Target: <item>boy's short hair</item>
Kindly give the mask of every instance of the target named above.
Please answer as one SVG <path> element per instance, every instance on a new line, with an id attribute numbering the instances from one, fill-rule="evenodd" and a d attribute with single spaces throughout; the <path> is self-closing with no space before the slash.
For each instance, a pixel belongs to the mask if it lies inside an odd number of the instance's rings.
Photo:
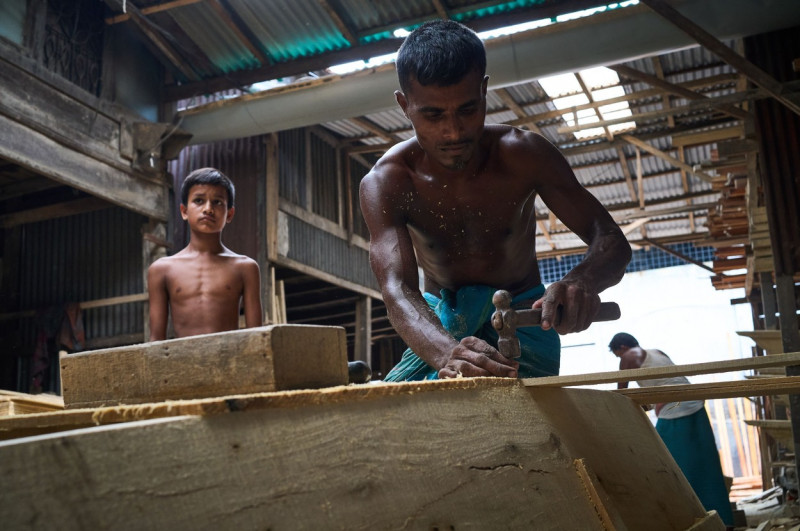
<path id="1" fill-rule="evenodd" d="M 635 347 L 639 346 L 638 341 L 631 335 L 627 333 L 621 332 L 614 335 L 609 344 L 609 349 L 612 353 L 622 345 L 630 347 Z"/>
<path id="2" fill-rule="evenodd" d="M 181 204 L 187 205 L 189 193 L 192 186 L 199 185 L 217 185 L 225 188 L 227 192 L 229 209 L 234 207 L 235 193 L 235 188 L 232 182 L 227 176 L 217 169 L 208 167 L 210 168 L 202 168 L 192 171 L 183 182 L 181 188 Z"/>
<path id="3" fill-rule="evenodd" d="M 408 35 L 399 49 L 396 61 L 396 67 L 400 86 L 403 91 L 407 92 L 412 78 L 422 85 L 450 86 L 457 83 L 474 70 L 478 71 L 483 79 L 486 69 L 486 55 L 484 45 L 475 32 L 460 23 L 450 20 L 437 20 L 423 24 Z"/>

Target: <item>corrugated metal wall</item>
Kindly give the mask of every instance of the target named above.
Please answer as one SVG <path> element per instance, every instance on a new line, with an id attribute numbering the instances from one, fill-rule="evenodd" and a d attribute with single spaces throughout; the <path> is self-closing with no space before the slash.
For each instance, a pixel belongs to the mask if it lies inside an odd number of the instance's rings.
<path id="1" fill-rule="evenodd" d="M 179 157 L 169 163 L 169 171 L 173 174 L 174 192 L 172 223 L 174 227 L 172 240 L 176 247 L 168 254 L 173 254 L 183 248 L 189 241 L 188 225 L 180 218 L 180 187 L 187 175 L 196 169 L 207 167 L 217 168 L 231 179 L 236 189 L 235 210 L 234 220 L 223 230 L 223 243 L 234 252 L 257 259 L 259 241 L 264 241 L 265 235 L 257 235 L 258 194 L 258 182 L 264 180 L 265 170 L 265 150 L 263 137 L 249 137 L 220 142 L 191 146 L 181 151 Z"/>
<path id="2" fill-rule="evenodd" d="M 312 208 L 313 212 L 334 222 L 339 222 L 339 178 L 336 148 L 312 132 L 310 136 L 310 154 L 313 200 Z"/>
<path id="3" fill-rule="evenodd" d="M 16 279 L 20 310 L 49 310 L 58 315 L 65 304 L 144 293 L 142 262 L 142 227 L 146 220 L 143 216 L 119 207 L 112 208 L 30 224 L 22 225 L 19 257 L 5 257 L 19 260 L 19 275 Z M 119 336 L 143 337 L 143 301 L 84 310 L 82 314 L 87 341 Z M 13 352 L 3 352 L 19 358 L 17 381 L 18 390 L 30 390 L 31 360 L 41 322 L 35 317 L 25 317 L 20 320 L 17 328 L 10 333 L 6 328 L 3 340 L 15 346 Z M 58 374 L 54 367 L 57 361 L 51 359 L 42 390 L 56 391 L 58 387 Z"/>
<path id="4" fill-rule="evenodd" d="M 305 131 L 301 129 L 279 132 L 278 137 L 278 148 L 279 196 L 295 204 L 305 208 L 307 203 L 306 196 L 306 183 L 307 175 Z"/>
<path id="5" fill-rule="evenodd" d="M 329 233 L 316 228 L 293 216 L 287 214 L 289 233 L 289 246 L 287 257 L 354 283 L 374 289 L 380 290 L 370 267 L 368 251 L 356 246 L 350 246 L 348 242 Z"/>
<path id="6" fill-rule="evenodd" d="M 25 225 L 22 228 L 19 293 L 21 309 L 36 309 L 73 302 L 80 302 L 112 297 L 144 293 L 144 283 L 142 265 L 142 227 L 146 220 L 143 216 L 119 207 L 114 207 L 103 210 Z M 133 303 L 87 310 L 83 313 L 87 339 L 143 332 L 143 303 Z"/>
<path id="7" fill-rule="evenodd" d="M 756 127 L 761 152 L 760 163 L 760 172 L 770 220 L 770 227 L 776 275 L 791 275 L 800 270 L 800 116 L 773 98 L 757 101 L 755 105 Z M 754 36 L 745 40 L 747 58 L 780 82 L 797 81 L 800 75 L 792 70 L 792 61 L 800 56 L 800 27 L 787 30 Z"/>

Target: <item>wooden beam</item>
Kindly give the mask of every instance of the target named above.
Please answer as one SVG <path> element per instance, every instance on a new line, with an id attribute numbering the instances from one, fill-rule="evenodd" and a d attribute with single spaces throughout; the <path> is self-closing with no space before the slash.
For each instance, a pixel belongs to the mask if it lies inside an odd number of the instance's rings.
<path id="1" fill-rule="evenodd" d="M 104 1 L 114 9 L 127 12 L 129 19 L 154 47 L 158 50 L 174 69 L 178 71 L 182 74 L 190 81 L 200 81 L 200 77 L 166 39 L 165 40 L 154 26 L 139 10 L 133 3 L 125 0 L 106 0 Z"/>
<path id="2" fill-rule="evenodd" d="M 25 528 L 31 521 L 70 522 L 77 506 L 82 520 L 105 530 L 126 521 L 148 529 L 195 529 L 220 521 L 227 528 L 247 528 L 257 521 L 272 528 L 413 529 L 449 528 L 598 529 L 604 528 L 573 464 L 582 458 L 594 484 L 605 491 L 602 500 L 618 530 L 685 531 L 707 513 L 637 404 L 615 393 L 572 389 L 527 389 L 511 379 L 469 378 L 454 381 L 342 386 L 334 389 L 234 396 L 221 399 L 65 412 L 104 424 L 106 415 L 120 419 L 146 418 L 150 410 L 183 417 L 137 421 L 0 443 L 0 476 L 6 488 L 0 502 L 5 528 Z M 465 404 L 469 404 L 469 415 L 481 422 L 465 422 Z M 420 422 L 435 412 L 436 423 Z M 37 420 L 57 418 L 51 413 L 43 413 Z M 401 436 L 414 424 L 414 436 Z"/>
<path id="3" fill-rule="evenodd" d="M 708 99 L 706 96 L 672 83 L 660 78 L 622 64 L 609 66 L 609 68 L 626 77 L 643 82 L 669 93 L 691 100 L 699 100 Z M 736 118 L 744 120 L 751 116 L 747 112 L 733 106 L 725 104 L 711 106 Z M 669 109 L 669 105 L 665 103 L 664 108 Z"/>
<path id="4" fill-rule="evenodd" d="M 635 92 L 593 103 L 587 103 L 571 107 L 569 111 L 579 111 L 591 108 L 623 102 L 630 102 L 636 100 L 646 100 L 653 97 L 661 95 L 662 91 L 655 89 L 646 90 Z M 677 85 L 689 89 L 697 89 L 707 87 L 712 87 L 727 83 L 734 84 L 736 79 L 734 75 L 724 74 L 693 80 Z M 538 121 L 543 121 L 561 117 L 566 111 L 557 109 L 533 115 L 526 119 L 520 119 L 510 122 L 505 122 L 509 125 L 518 126 L 524 125 L 526 121 L 532 119 Z"/>
<path id="5" fill-rule="evenodd" d="M 736 126 L 702 131 L 690 131 L 686 133 L 676 134 L 672 134 L 672 143 L 673 147 L 687 147 L 718 142 L 729 139 L 740 138 L 744 136 L 744 128 L 741 124 Z"/>
<path id="6" fill-rule="evenodd" d="M 29 169 L 63 184 L 68 185 L 125 208 L 159 220 L 166 220 L 168 211 L 166 185 L 138 178 L 115 167 L 76 151 L 64 149 L 63 145 L 48 137 L 0 114 L 0 157 L 13 161 Z"/>
<path id="7" fill-rule="evenodd" d="M 441 0 L 432 0 L 433 5 L 437 16 L 442 19 L 448 19 L 450 18 L 446 8 Z"/>
<path id="8" fill-rule="evenodd" d="M 359 46 L 359 42 L 358 38 L 348 25 L 343 20 L 336 9 L 332 6 L 328 0 L 317 0 L 319 4 L 325 11 L 331 19 L 337 28 L 352 47 L 355 47 Z"/>
<path id="9" fill-rule="evenodd" d="M 693 167 L 673 157 L 643 141 L 631 135 L 620 135 L 621 139 L 670 163 L 676 167 L 694 175 L 704 181 L 711 183 L 714 180 L 712 176 L 700 171 L 696 171 Z"/>
<path id="10" fill-rule="evenodd" d="M 94 197 L 86 197 L 47 206 L 16 212 L 10 214 L 0 215 L 0 228 L 6 229 L 19 225 L 38 222 L 90 212 L 111 207 L 109 203 L 101 199 Z"/>
<path id="11" fill-rule="evenodd" d="M 376 136 L 387 142 L 391 142 L 396 143 L 400 141 L 400 139 L 390 132 L 383 129 L 364 117 L 355 117 L 348 120 L 359 126 Z"/>
<path id="12" fill-rule="evenodd" d="M 657 386 L 615 390 L 640 404 L 649 404 L 695 400 L 704 400 L 724 398 L 766 396 L 774 395 L 800 393 L 800 376 L 791 376 L 746 380 Z"/>
<path id="13" fill-rule="evenodd" d="M 79 304 L 80 309 L 89 309 L 138 302 L 143 302 L 148 300 L 148 293 L 136 294 L 97 299 L 81 302 Z M 36 310 L 21 310 L 23 311 L 9 312 L 0 314 L 0 321 L 20 318 L 25 317 L 34 317 L 36 314 Z"/>
<path id="14" fill-rule="evenodd" d="M 646 238 L 642 241 L 657 248 L 663 251 L 689 263 L 690 263 L 707 270 L 713 273 L 717 273 L 714 269 L 707 266 L 705 264 L 671 249 L 652 240 Z"/>
<path id="15" fill-rule="evenodd" d="M 663 71 L 663 67 L 659 56 L 651 56 L 651 62 L 655 71 L 657 79 L 663 81 L 666 79 Z M 671 106 L 670 94 L 666 92 L 662 94 L 662 108 L 670 108 Z M 667 119 L 669 129 L 670 128 L 675 128 L 675 123 L 674 116 L 670 115 Z"/>
<path id="16" fill-rule="evenodd" d="M 711 98 L 705 98 L 698 100 L 693 100 L 682 106 L 674 106 L 666 109 L 637 113 L 630 116 L 606 120 L 585 125 L 562 126 L 557 129 L 558 133 L 569 133 L 590 127 L 598 127 L 615 125 L 631 121 L 639 122 L 664 118 L 681 114 L 686 114 L 700 110 L 711 108 L 718 104 L 727 103 L 740 103 L 746 101 L 768 98 L 769 94 L 764 89 L 748 89 L 748 90 Z M 788 90 L 797 86 L 796 82 L 790 82 L 784 85 Z"/>
<path id="17" fill-rule="evenodd" d="M 795 113 L 800 115 L 800 97 L 796 94 L 786 94 L 782 85 L 770 75 L 731 49 L 710 33 L 683 15 L 671 6 L 664 0 L 641 0 L 644 4 L 688 35 L 693 39 L 737 70 L 745 75 L 755 84 L 767 91 L 770 95 Z"/>
<path id="18" fill-rule="evenodd" d="M 505 88 L 498 88 L 494 92 L 508 109 L 516 115 L 518 119 L 527 117 L 528 116 L 524 109 L 515 101 L 511 93 Z M 541 129 L 535 122 L 531 121 L 525 124 L 530 130 L 542 135 Z"/>
<path id="19" fill-rule="evenodd" d="M 148 15 L 169 10 L 188 5 L 199 3 L 206 0 L 173 0 L 170 1 L 142 8 L 139 12 L 143 15 Z M 112 25 L 129 20 L 131 17 L 130 13 L 125 13 L 106 18 L 104 22 L 108 25 Z M 113 4 L 111 8 L 115 7 Z M 125 6 L 127 9 L 127 4 Z"/>
<path id="20" fill-rule="evenodd" d="M 95 407 L 209 397 L 293 389 L 314 388 L 347 384 L 347 354 L 343 328 L 302 325 L 276 325 L 153 342 L 70 355 L 60 360 L 63 398 L 66 408 Z"/>
<path id="21" fill-rule="evenodd" d="M 215 14 L 231 31 L 237 38 L 253 55 L 263 65 L 271 63 L 270 59 L 264 54 L 245 32 L 247 31 L 232 17 L 230 12 L 221 4 L 219 0 L 206 0 L 207 5 L 213 10 Z"/>
<path id="22" fill-rule="evenodd" d="M 643 368 L 578 375 L 557 376 L 521 379 L 524 385 L 532 387 L 560 387 L 590 385 L 626 382 L 655 379 L 659 378 L 752 370 L 773 367 L 783 367 L 800 364 L 800 352 L 789 353 L 730 360 L 718 361 L 662 367 Z"/>

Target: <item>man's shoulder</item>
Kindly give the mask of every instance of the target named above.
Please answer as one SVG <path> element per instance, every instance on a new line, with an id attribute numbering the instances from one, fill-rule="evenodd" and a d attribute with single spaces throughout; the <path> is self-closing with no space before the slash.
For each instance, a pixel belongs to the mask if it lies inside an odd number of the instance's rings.
<path id="1" fill-rule="evenodd" d="M 398 191 L 403 188 L 403 183 L 410 183 L 411 178 L 416 170 L 422 151 L 415 139 L 410 139 L 394 146 L 381 157 L 363 179 L 361 184 L 362 188 L 367 187 L 389 191 Z"/>
<path id="2" fill-rule="evenodd" d="M 503 124 L 493 124 L 486 126 L 485 130 L 490 141 L 501 149 L 526 151 L 534 150 L 538 151 L 551 145 L 548 140 L 538 133 Z"/>

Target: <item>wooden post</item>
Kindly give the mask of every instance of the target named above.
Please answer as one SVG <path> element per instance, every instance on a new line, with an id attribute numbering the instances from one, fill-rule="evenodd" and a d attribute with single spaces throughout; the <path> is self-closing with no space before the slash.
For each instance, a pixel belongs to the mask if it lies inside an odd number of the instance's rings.
<path id="1" fill-rule="evenodd" d="M 779 321 L 784 352 L 793 352 L 800 351 L 800 333 L 798 329 L 797 310 L 795 300 L 795 288 L 793 276 L 789 274 L 776 274 L 777 302 L 779 314 Z M 800 394 L 789 394 L 792 434 L 795 448 L 800 448 Z M 800 376 L 800 365 L 786 366 L 786 376 Z M 800 452 L 795 452 L 795 467 L 800 473 Z"/>
<path id="2" fill-rule="evenodd" d="M 146 293 L 148 289 L 148 269 L 150 265 L 158 259 L 166 255 L 166 224 L 151 218 L 142 226 L 142 265 L 143 285 Z M 147 342 L 150 336 L 149 319 L 149 301 L 143 305 L 143 336 L 142 341 Z"/>
<path id="3" fill-rule="evenodd" d="M 773 284 L 771 272 L 760 272 L 760 286 L 764 317 L 764 328 L 768 330 L 773 330 L 777 329 L 777 320 L 776 316 L 777 310 L 775 292 Z"/>
<path id="4" fill-rule="evenodd" d="M 266 161 L 270 154 L 268 153 L 268 145 L 265 141 L 264 151 L 261 168 L 264 172 L 256 181 L 256 236 L 257 234 L 256 258 L 260 271 L 260 283 L 261 287 L 260 294 L 261 306 L 264 310 L 261 324 L 265 324 L 269 323 L 270 315 L 266 309 L 269 303 L 270 286 L 266 279 L 269 273 L 268 244 L 269 234 L 268 230 L 269 226 L 267 216 L 267 205 L 268 201 L 267 186 L 267 172 Z"/>
<path id="5" fill-rule="evenodd" d="M 372 305 L 370 296 L 363 296 L 356 302 L 355 317 L 354 359 L 363 361 L 371 366 L 371 337 L 372 333 L 371 320 L 371 313 Z"/>

